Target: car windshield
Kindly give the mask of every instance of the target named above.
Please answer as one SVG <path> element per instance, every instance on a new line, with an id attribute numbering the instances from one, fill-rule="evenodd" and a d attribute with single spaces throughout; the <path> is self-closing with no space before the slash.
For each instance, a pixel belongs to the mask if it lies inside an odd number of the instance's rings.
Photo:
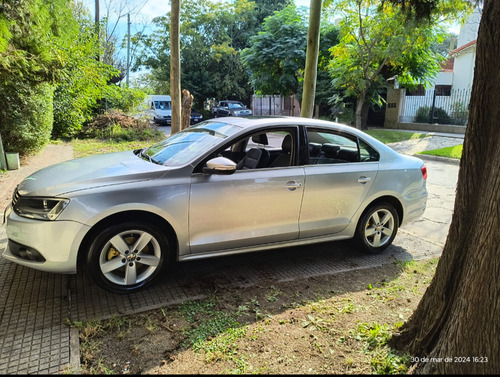
<path id="1" fill-rule="evenodd" d="M 245 107 L 240 103 L 229 103 L 228 106 L 231 109 L 242 109 Z"/>
<path id="2" fill-rule="evenodd" d="M 213 122 L 207 121 L 183 130 L 167 138 L 163 141 L 150 147 L 140 154 L 146 155 L 151 161 L 155 163 L 172 167 L 176 167 L 184 165 L 213 147 L 229 136 L 241 129 L 241 127 L 225 123 Z"/>
<path id="3" fill-rule="evenodd" d="M 154 101 L 155 107 L 157 109 L 163 110 L 167 110 L 171 108 L 171 102 L 169 101 Z"/>

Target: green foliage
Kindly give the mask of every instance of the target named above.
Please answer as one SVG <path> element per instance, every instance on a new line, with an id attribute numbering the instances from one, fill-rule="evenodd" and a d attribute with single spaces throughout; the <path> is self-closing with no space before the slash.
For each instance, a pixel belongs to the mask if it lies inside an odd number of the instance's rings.
<path id="1" fill-rule="evenodd" d="M 0 89 L 0 96 L 3 104 L 0 108 L 0 130 L 2 133 L 2 139 L 5 151 L 17 152 L 24 155 L 41 150 L 45 145 L 49 142 L 52 128 L 53 112 L 52 100 L 53 96 L 53 86 L 48 83 L 41 83 L 34 86 L 29 86 L 20 80 L 16 85 L 8 85 Z"/>
<path id="2" fill-rule="evenodd" d="M 250 72 L 250 81 L 257 94 L 280 94 L 284 96 L 288 96 L 298 91 L 300 77 L 304 69 L 307 43 L 307 20 L 305 14 L 300 12 L 294 5 L 289 5 L 284 9 L 265 19 L 262 31 L 250 39 L 250 47 L 242 51 L 242 59 L 245 66 Z"/>
<path id="3" fill-rule="evenodd" d="M 440 63 L 446 58 L 437 52 L 435 46 L 442 42 L 446 35 L 442 18 L 456 15 L 465 8 L 460 6 L 453 8 L 440 5 L 429 19 L 424 22 L 420 19 L 408 16 L 404 9 L 387 1 L 349 0 L 333 0 L 331 10 L 333 15 L 340 18 L 340 43 L 331 48 L 332 57 L 329 67 L 332 78 L 332 85 L 342 91 L 340 98 L 356 97 L 358 109 L 362 108 L 365 100 L 374 103 L 381 100 L 379 94 L 387 85 L 387 79 L 397 77 L 400 84 L 410 88 L 422 83 L 428 86 L 440 69 Z M 442 1 L 449 3 L 453 0 Z"/>
<path id="4" fill-rule="evenodd" d="M 202 351 L 207 344 L 208 340 L 222 333 L 230 331 L 239 325 L 233 316 L 217 309 L 213 300 L 207 301 L 193 301 L 183 303 L 179 309 L 180 313 L 184 316 L 190 324 L 197 324 L 186 331 L 186 345 L 192 346 L 195 351 Z M 214 348 L 212 344 L 211 349 Z"/>
<path id="5" fill-rule="evenodd" d="M 387 343 L 393 332 L 399 328 L 402 324 L 398 322 L 393 328 L 389 328 L 386 324 L 381 325 L 377 323 L 362 323 L 358 325 L 355 339 L 365 342 L 365 351 L 372 354 L 371 363 L 375 373 L 378 374 L 405 374 L 408 370 L 410 358 L 408 354 L 398 355 L 391 349 L 387 347 Z"/>
<path id="6" fill-rule="evenodd" d="M 74 16 L 78 22 L 79 27 L 68 30 L 67 33 L 72 36 L 73 42 L 60 52 L 61 59 L 65 62 L 64 67 L 64 75 L 58 82 L 54 97 L 54 117 L 53 138 L 73 137 L 79 133 L 84 124 L 92 120 L 101 99 L 114 90 L 114 85 L 108 85 L 109 80 L 118 74 L 117 70 L 96 60 L 98 44 L 94 34 L 94 24 L 89 14 L 82 9 L 74 8 Z"/>
<path id="7" fill-rule="evenodd" d="M 415 116 L 415 122 L 420 123 L 430 123 L 432 114 L 432 109 L 428 106 L 423 106 L 418 108 Z M 434 118 L 432 119 L 432 123 L 445 124 L 449 125 L 450 124 L 454 124 L 452 120 L 445 110 L 441 108 L 434 108 Z"/>
<path id="8" fill-rule="evenodd" d="M 427 137 L 429 135 L 422 133 L 414 133 L 402 131 L 396 131 L 382 130 L 376 129 L 378 130 L 368 130 L 364 132 L 384 143 L 385 144 L 403 141 L 407 140 L 411 140 L 423 138 Z"/>
<path id="9" fill-rule="evenodd" d="M 288 0 L 273 1 L 265 0 L 250 1 L 246 0 L 239 0 L 232 2 L 224 2 L 217 0 L 187 0 L 181 2 L 181 82 L 182 88 L 188 89 L 194 97 L 194 106 L 200 110 L 206 98 L 227 99 L 238 99 L 248 103 L 252 90 L 248 78 L 248 74 L 240 58 L 240 51 L 248 46 L 250 36 L 257 34 L 261 20 L 292 1 Z M 139 35 L 135 36 L 136 40 L 142 47 L 142 52 L 137 61 L 135 69 L 141 66 L 149 68 L 152 74 L 144 79 L 156 93 L 169 93 L 170 52 L 170 43 L 169 34 L 170 18 L 168 14 L 154 19 L 155 29 L 149 36 Z"/>
<path id="10" fill-rule="evenodd" d="M 146 94 L 145 92 L 139 89 L 122 87 L 111 85 L 106 87 L 104 100 L 106 103 L 106 107 L 108 108 L 120 110 L 126 113 L 131 114 L 135 113 L 137 109 L 144 101 Z"/>
<path id="11" fill-rule="evenodd" d="M 165 134 L 156 128 L 151 128 L 150 123 L 148 119 L 133 116 L 125 114 L 117 110 L 111 110 L 95 117 L 93 121 L 84 126 L 78 136 L 85 138 L 90 138 L 107 139 L 114 142 L 131 141 L 139 141 L 156 140 L 164 138 Z"/>
<path id="12" fill-rule="evenodd" d="M 23 154 L 41 149 L 47 142 L 52 132 L 55 137 L 66 137 L 75 135 L 81 128 L 83 123 L 91 119 L 97 102 L 111 77 L 118 73 L 110 67 L 95 61 L 97 48 L 92 21 L 73 0 L 28 0 L 19 2 L 8 2 L 3 4 L 0 19 L 0 79 L 3 85 L 0 89 L 0 102 L 6 104 L 3 109 L 7 114 L 0 119 L 0 131 L 8 146 Z"/>

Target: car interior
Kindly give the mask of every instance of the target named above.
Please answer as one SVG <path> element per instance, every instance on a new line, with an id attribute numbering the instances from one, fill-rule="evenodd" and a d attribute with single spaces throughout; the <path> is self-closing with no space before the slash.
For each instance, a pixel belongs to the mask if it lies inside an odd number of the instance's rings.
<path id="1" fill-rule="evenodd" d="M 277 130 L 273 131 L 259 132 L 237 141 L 211 157 L 220 156 L 228 158 L 237 164 L 236 170 L 244 170 L 266 168 L 285 167 L 294 165 L 295 154 L 294 149 L 294 137 L 290 131 Z M 378 161 L 379 155 L 375 150 L 361 140 L 353 139 L 343 135 L 311 130 L 308 132 L 309 142 L 309 165 L 324 164 L 351 163 L 355 162 Z"/>
<path id="2" fill-rule="evenodd" d="M 378 161 L 380 155 L 375 150 L 363 141 L 359 139 L 351 139 L 345 135 L 335 134 L 310 130 L 308 131 L 309 145 L 309 164 L 325 164 L 346 163 L 359 162 Z"/>

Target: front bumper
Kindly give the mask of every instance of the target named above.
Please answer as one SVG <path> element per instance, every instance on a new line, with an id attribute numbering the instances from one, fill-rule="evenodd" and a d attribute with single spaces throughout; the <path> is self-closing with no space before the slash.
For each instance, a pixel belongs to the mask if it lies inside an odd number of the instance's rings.
<path id="1" fill-rule="evenodd" d="M 167 125 L 171 124 L 171 118 L 170 116 L 167 116 L 163 117 L 155 118 L 155 123 L 158 124 L 167 124 Z"/>
<path id="2" fill-rule="evenodd" d="M 21 265 L 40 270 L 49 272 L 62 273 L 70 273 L 72 274 L 77 272 L 77 260 L 78 250 L 84 234 L 89 230 L 88 226 L 72 221 L 43 221 L 30 219 L 21 217 L 11 211 L 7 210 L 8 214 L 6 216 L 7 222 L 6 227 L 8 242 L 7 247 L 2 256 L 6 259 Z"/>

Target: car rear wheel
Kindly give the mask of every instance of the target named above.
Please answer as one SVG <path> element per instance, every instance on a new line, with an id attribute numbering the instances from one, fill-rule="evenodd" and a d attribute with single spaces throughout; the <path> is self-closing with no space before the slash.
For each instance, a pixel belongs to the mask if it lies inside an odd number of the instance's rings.
<path id="1" fill-rule="evenodd" d="M 146 223 L 127 222 L 122 224 L 114 225 L 102 230 L 92 242 L 87 258 L 87 266 L 90 276 L 98 285 L 107 290 L 117 293 L 128 293 L 145 287 L 153 283 L 166 267 L 169 251 L 169 245 L 167 237 L 155 227 Z"/>
<path id="2" fill-rule="evenodd" d="M 381 252 L 391 245 L 397 233 L 399 222 L 399 217 L 397 212 L 391 204 L 387 203 L 382 203 L 373 206 L 366 210 L 359 221 L 356 233 L 356 240 L 363 250 L 372 253 L 377 253 Z"/>

